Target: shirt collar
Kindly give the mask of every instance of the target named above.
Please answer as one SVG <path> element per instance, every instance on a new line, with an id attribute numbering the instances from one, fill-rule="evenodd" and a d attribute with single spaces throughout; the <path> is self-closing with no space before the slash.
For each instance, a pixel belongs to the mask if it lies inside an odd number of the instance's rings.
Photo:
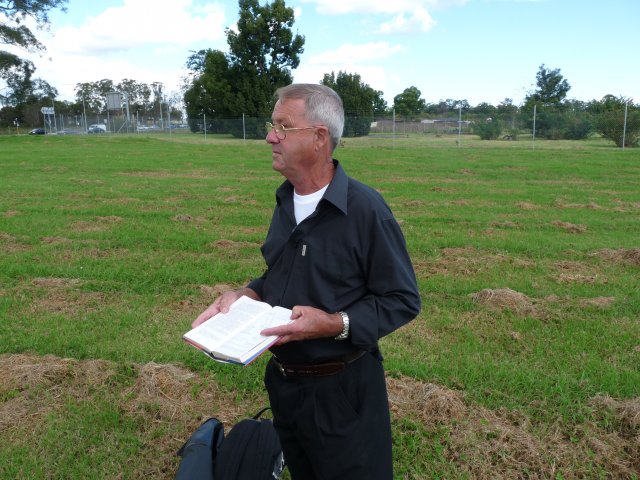
<path id="1" fill-rule="evenodd" d="M 333 159 L 335 170 L 334 176 L 322 198 L 332 204 L 346 215 L 347 211 L 348 178 L 338 160 Z M 276 192 L 276 198 L 278 205 L 282 205 L 287 197 L 292 198 L 294 189 L 293 185 L 286 179 Z"/>

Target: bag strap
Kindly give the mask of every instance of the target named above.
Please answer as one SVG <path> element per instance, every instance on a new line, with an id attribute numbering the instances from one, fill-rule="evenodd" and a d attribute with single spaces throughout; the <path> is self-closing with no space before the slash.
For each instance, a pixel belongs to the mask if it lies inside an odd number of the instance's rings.
<path id="1" fill-rule="evenodd" d="M 268 406 L 262 409 L 252 417 L 254 420 L 258 420 L 262 415 L 264 412 L 272 409 Z"/>

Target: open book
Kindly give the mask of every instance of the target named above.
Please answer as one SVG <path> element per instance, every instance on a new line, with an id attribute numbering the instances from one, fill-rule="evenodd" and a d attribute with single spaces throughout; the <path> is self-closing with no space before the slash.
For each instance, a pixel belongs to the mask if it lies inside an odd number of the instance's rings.
<path id="1" fill-rule="evenodd" d="M 246 365 L 256 358 L 271 346 L 277 340 L 277 336 L 266 337 L 259 334 L 262 330 L 291 322 L 291 310 L 276 306 L 272 308 L 269 304 L 254 300 L 246 296 L 242 296 L 232 304 L 228 313 L 219 313 L 209 319 L 183 335 L 184 340 L 202 351 L 215 360 L 230 363 Z"/>

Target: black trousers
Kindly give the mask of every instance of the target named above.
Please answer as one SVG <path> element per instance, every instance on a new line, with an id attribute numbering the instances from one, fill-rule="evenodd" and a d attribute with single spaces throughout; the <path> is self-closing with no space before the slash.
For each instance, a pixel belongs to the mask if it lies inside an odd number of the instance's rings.
<path id="1" fill-rule="evenodd" d="M 265 383 L 274 417 L 274 424 L 279 435 L 288 468 L 293 480 L 388 480 L 393 479 L 391 427 L 384 371 L 380 360 L 370 354 L 365 355 L 347 366 L 346 370 L 330 376 L 294 378 L 284 377 L 273 363 L 269 362 L 265 375 Z"/>

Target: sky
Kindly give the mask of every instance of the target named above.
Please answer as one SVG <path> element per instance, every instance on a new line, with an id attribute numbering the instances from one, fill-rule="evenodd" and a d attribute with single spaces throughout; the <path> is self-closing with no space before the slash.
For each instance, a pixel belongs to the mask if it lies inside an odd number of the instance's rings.
<path id="1" fill-rule="evenodd" d="M 466 100 L 473 106 L 485 101 L 496 106 L 508 98 L 518 106 L 536 87 L 536 74 L 543 63 L 547 69 L 558 69 L 571 86 L 567 98 L 588 101 L 612 94 L 640 101 L 640 36 L 636 32 L 640 14 L 640 0 L 433 0 L 284 0 L 295 13 L 294 32 L 306 37 L 299 67 L 292 72 L 295 82 L 320 83 L 325 73 L 340 72 L 360 75 L 362 81 L 383 94 L 384 99 L 391 105 L 395 96 L 413 85 L 428 104 L 447 99 Z M 66 11 L 52 10 L 48 30 L 35 30 L 36 36 L 48 48 L 44 54 L 31 54 L 13 49 L 20 56 L 31 59 L 37 68 L 35 76 L 44 79 L 57 89 L 61 100 L 73 100 L 75 84 L 109 78 L 116 83 L 126 78 L 146 83 L 162 82 L 167 95 L 178 95 L 186 75 L 185 63 L 191 52 L 206 48 L 227 51 L 225 29 L 234 28 L 238 18 L 238 0 L 172 0 L 168 2 L 153 0 L 69 0 Z"/>

